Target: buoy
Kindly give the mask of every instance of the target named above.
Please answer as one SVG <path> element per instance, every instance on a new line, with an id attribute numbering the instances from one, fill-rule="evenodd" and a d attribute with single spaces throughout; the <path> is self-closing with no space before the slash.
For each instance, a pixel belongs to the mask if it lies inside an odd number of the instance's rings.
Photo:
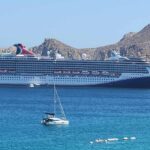
<path id="1" fill-rule="evenodd" d="M 105 141 L 104 139 L 105 143 L 109 143 L 108 142 L 107 138 Z"/>
<path id="2" fill-rule="evenodd" d="M 111 138 L 107 139 L 109 142 L 118 141 L 120 139 L 116 138 Z"/>
<path id="3" fill-rule="evenodd" d="M 90 144 L 93 144 L 93 141 L 90 141 Z"/>
<path id="4" fill-rule="evenodd" d="M 99 139 L 100 144 L 101 143 L 105 142 L 105 140 L 103 139 Z"/>
<path id="5" fill-rule="evenodd" d="M 124 137 L 123 140 L 128 140 L 128 137 Z"/>
<path id="6" fill-rule="evenodd" d="M 98 143 L 102 143 L 106 141 L 103 139 L 96 139 L 97 144 Z"/>
<path id="7" fill-rule="evenodd" d="M 137 138 L 135 137 L 130 137 L 131 140 L 135 140 Z"/>

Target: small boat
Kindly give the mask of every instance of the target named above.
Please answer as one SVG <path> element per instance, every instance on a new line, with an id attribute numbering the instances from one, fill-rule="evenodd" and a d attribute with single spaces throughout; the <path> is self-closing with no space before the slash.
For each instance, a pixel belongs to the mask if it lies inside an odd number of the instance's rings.
<path id="1" fill-rule="evenodd" d="M 62 124 L 66 125 L 69 124 L 69 120 L 66 119 L 66 116 L 64 111 L 59 97 L 55 86 L 54 84 L 54 112 L 52 113 L 45 113 L 46 117 L 43 118 L 41 122 L 42 124 L 47 125 L 64 125 Z M 60 117 L 57 117 L 56 107 L 59 108 L 60 113 Z M 58 104 L 58 107 L 55 105 Z"/>
<path id="2" fill-rule="evenodd" d="M 30 82 L 29 87 L 33 88 L 35 86 L 33 85 L 35 84 L 31 83 Z"/>

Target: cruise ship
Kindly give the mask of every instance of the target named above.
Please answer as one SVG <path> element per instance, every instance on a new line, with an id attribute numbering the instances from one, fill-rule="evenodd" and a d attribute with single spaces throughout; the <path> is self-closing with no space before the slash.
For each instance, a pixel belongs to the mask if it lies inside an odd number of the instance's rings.
<path id="1" fill-rule="evenodd" d="M 16 51 L 15 55 L 0 55 L 0 85 L 29 85 L 50 85 L 73 86 L 95 86 L 118 87 L 134 87 L 141 88 L 150 87 L 150 63 L 144 60 L 137 58 L 131 58 L 123 57 L 114 51 L 112 51 L 111 57 L 106 60 L 66 60 L 61 57 L 53 59 L 49 57 L 36 56 L 35 54 L 29 51 L 21 44 L 15 44 Z"/>

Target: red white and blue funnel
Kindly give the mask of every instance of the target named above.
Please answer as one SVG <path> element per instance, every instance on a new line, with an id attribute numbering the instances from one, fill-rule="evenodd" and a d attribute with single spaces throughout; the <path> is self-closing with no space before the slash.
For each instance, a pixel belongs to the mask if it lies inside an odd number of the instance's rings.
<path id="1" fill-rule="evenodd" d="M 30 51 L 28 51 L 24 45 L 19 43 L 20 44 L 14 44 L 14 46 L 18 49 L 16 51 L 16 55 L 20 54 L 27 55 L 34 55 L 34 53 Z"/>

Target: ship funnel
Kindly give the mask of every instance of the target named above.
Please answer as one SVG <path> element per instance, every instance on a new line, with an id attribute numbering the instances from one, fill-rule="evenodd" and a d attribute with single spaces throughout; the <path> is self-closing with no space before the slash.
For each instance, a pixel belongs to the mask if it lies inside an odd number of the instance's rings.
<path id="1" fill-rule="evenodd" d="M 13 45 L 17 48 L 16 52 L 16 55 L 22 54 L 25 55 L 34 55 L 34 53 L 26 49 L 26 47 L 22 44 L 18 43 L 20 44 L 15 44 Z"/>

